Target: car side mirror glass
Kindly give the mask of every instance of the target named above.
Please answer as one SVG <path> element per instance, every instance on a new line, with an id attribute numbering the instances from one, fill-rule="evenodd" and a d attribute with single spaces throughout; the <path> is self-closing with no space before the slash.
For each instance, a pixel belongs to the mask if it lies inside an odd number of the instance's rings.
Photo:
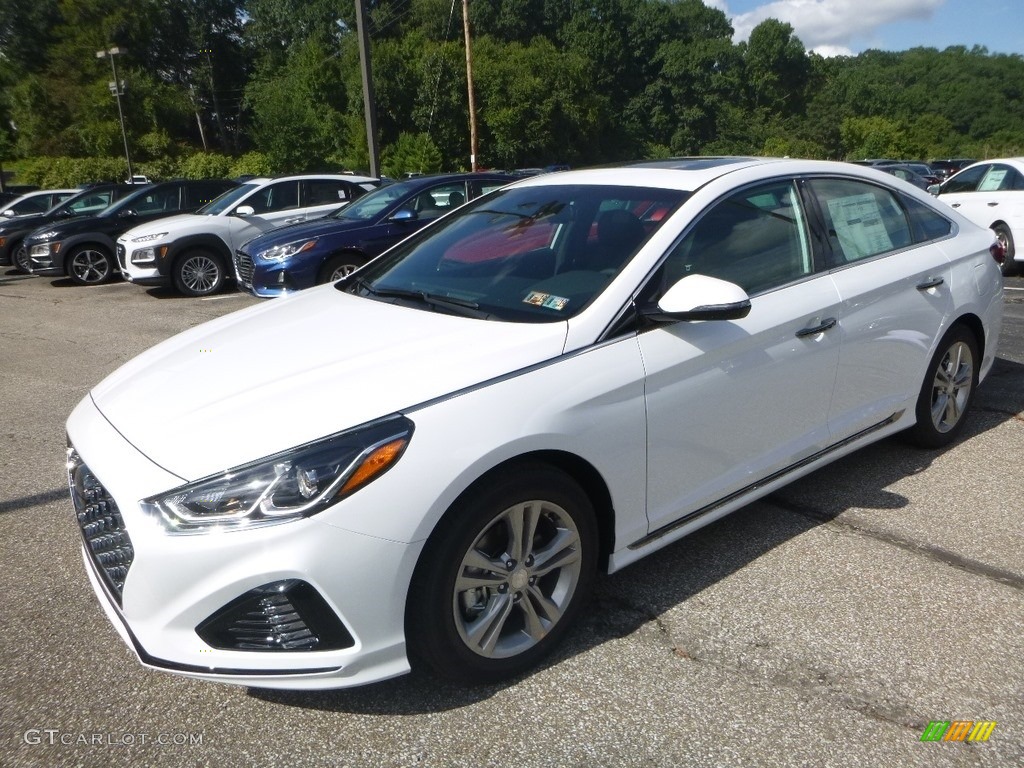
<path id="1" fill-rule="evenodd" d="M 926 189 L 926 191 L 934 196 L 939 196 L 941 189 L 941 184 L 930 184 Z"/>
<path id="2" fill-rule="evenodd" d="M 234 215 L 241 217 L 247 217 L 255 215 L 255 209 L 250 205 L 239 205 L 234 211 Z"/>
<path id="3" fill-rule="evenodd" d="M 642 311 L 643 315 L 657 322 L 730 320 L 741 319 L 749 314 L 751 307 L 750 299 L 744 290 L 736 284 L 706 275 L 694 274 L 682 278 L 669 288 L 658 302 L 656 306 Z"/>
<path id="4" fill-rule="evenodd" d="M 417 220 L 418 216 L 415 211 L 408 209 L 400 209 L 391 216 L 391 221 L 402 222 Z"/>
<path id="5" fill-rule="evenodd" d="M 138 212 L 132 208 L 126 208 L 119 213 L 119 218 L 134 218 L 138 216 Z"/>
<path id="6" fill-rule="evenodd" d="M 4 211 L 3 212 L 3 216 L 8 217 L 13 217 L 17 214 L 16 213 L 14 209 L 8 209 Z"/>

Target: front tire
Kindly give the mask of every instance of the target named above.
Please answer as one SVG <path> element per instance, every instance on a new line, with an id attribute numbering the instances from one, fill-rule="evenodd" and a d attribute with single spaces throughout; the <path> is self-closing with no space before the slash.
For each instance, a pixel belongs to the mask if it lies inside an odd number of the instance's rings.
<path id="1" fill-rule="evenodd" d="M 11 253 L 12 259 L 12 264 L 18 272 L 29 274 L 31 264 L 27 248 L 22 241 L 14 245 Z"/>
<path id="2" fill-rule="evenodd" d="M 100 248 L 93 246 L 81 246 L 68 253 L 67 271 L 70 278 L 76 285 L 95 285 L 103 283 L 110 279 L 113 273 L 113 257 Z"/>
<path id="3" fill-rule="evenodd" d="M 542 463 L 519 464 L 477 485 L 455 503 L 430 538 L 415 572 L 407 606 L 406 634 L 412 657 L 429 665 L 441 676 L 462 682 L 490 682 L 505 679 L 526 671 L 557 644 L 574 620 L 591 587 L 596 569 L 598 540 L 593 505 L 578 484 L 562 472 Z"/>
<path id="4" fill-rule="evenodd" d="M 178 291 L 187 296 L 196 297 L 211 295 L 220 290 L 225 280 L 225 267 L 220 257 L 213 253 L 204 249 L 197 249 L 186 252 L 175 264 L 173 271 L 173 281 Z"/>
<path id="5" fill-rule="evenodd" d="M 907 436 L 914 444 L 926 448 L 941 448 L 955 441 L 963 430 L 967 415 L 978 381 L 978 368 L 980 364 L 979 347 L 976 336 L 964 325 L 956 325 L 943 337 L 929 365 L 916 405 L 917 424 L 908 431 Z"/>
<path id="6" fill-rule="evenodd" d="M 347 276 L 365 264 L 365 259 L 357 254 L 347 253 L 331 257 L 323 266 L 318 277 L 318 284 L 333 283 Z"/>
<path id="7" fill-rule="evenodd" d="M 1021 269 L 1020 263 L 1014 261 L 1015 249 L 1013 237 L 1008 227 L 1004 224 L 996 224 L 992 228 L 997 238 L 1002 245 L 1005 253 L 1005 257 L 1001 268 L 1003 276 L 1011 276 L 1017 274 Z"/>

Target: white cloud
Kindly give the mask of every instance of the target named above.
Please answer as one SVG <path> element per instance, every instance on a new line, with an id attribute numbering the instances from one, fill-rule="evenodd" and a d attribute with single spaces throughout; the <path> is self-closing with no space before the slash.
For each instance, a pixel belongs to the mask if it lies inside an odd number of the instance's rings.
<path id="1" fill-rule="evenodd" d="M 735 31 L 735 40 L 746 40 L 755 26 L 766 19 L 774 18 L 790 24 L 806 48 L 814 50 L 823 55 L 847 55 L 851 53 L 851 44 L 854 39 L 870 40 L 878 29 L 884 25 L 899 21 L 928 19 L 947 0 L 774 0 L 745 13 L 731 14 L 726 0 L 705 0 L 705 4 L 723 10 L 730 18 Z"/>

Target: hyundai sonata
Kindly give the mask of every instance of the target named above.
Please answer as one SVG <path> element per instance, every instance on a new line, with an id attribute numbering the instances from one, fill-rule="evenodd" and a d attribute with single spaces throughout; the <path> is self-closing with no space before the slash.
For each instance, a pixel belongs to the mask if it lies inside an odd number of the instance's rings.
<path id="1" fill-rule="evenodd" d="M 436 221 L 343 279 L 220 318 L 159 344 L 112 374 L 80 403 L 68 420 L 68 472 L 88 576 L 111 622 L 145 665 L 190 676 L 257 687 L 320 688 L 352 686 L 399 675 L 416 663 L 461 681 L 495 680 L 522 673 L 559 642 L 581 610 L 597 571 L 615 571 L 830 461 L 899 431 L 926 448 L 946 445 L 962 431 L 974 391 L 993 363 L 1002 309 L 999 246 L 992 233 L 889 175 L 859 166 L 810 161 L 702 158 L 536 176 L 488 194 Z"/>

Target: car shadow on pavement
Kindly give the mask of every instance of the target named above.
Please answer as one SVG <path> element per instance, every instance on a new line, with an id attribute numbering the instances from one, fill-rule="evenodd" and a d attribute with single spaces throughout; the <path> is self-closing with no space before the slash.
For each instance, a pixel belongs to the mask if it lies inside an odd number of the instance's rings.
<path id="1" fill-rule="evenodd" d="M 743 508 L 615 574 L 599 578 L 590 601 L 576 625 L 552 655 L 525 676 L 500 684 L 463 687 L 416 670 L 410 675 L 359 688 L 332 691 L 302 692 L 249 689 L 249 696 L 271 703 L 316 710 L 378 715 L 409 715 L 457 709 L 485 700 L 527 678 L 618 638 L 626 637 L 649 625 L 659 634 L 667 657 L 682 661 L 692 658 L 694 651 L 663 627 L 662 616 L 779 546 L 852 510 L 901 510 L 911 503 L 906 497 L 887 489 L 901 480 L 924 471 L 945 452 L 1012 419 L 1024 419 L 1024 365 L 999 358 L 988 379 L 978 390 L 970 418 L 959 441 L 947 450 L 921 450 L 910 446 L 897 436 L 858 451 Z M 801 484 L 820 485 L 823 473 L 834 488 L 827 503 L 802 501 Z"/>

